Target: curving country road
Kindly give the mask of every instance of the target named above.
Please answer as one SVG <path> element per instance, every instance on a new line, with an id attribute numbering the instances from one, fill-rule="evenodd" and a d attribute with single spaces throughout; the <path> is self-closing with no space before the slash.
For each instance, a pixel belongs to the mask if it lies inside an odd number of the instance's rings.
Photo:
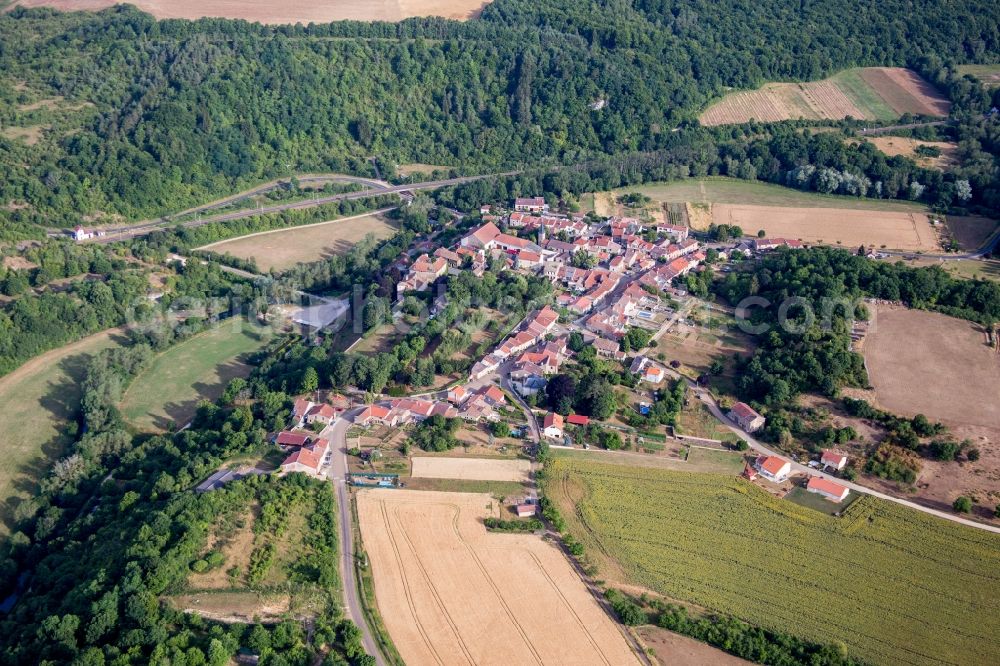
<path id="1" fill-rule="evenodd" d="M 204 218 L 181 223 L 173 223 L 167 218 L 114 227 L 103 228 L 105 235 L 80 242 L 106 244 L 143 236 L 160 230 L 177 227 L 192 228 L 210 224 L 283 211 L 306 209 L 343 200 L 350 200 L 390 194 L 404 195 L 404 193 L 422 190 L 430 190 L 496 177 L 515 175 L 520 172 L 513 171 L 501 173 L 459 177 L 411 184 L 396 185 L 324 196 L 308 200 L 278 204 L 220 214 Z"/>
<path id="2" fill-rule="evenodd" d="M 362 643 L 367 653 L 375 657 L 377 666 L 386 666 L 386 662 L 374 638 L 364 613 L 355 572 L 355 559 L 351 509 L 347 486 L 348 463 L 346 434 L 353 421 L 353 417 L 364 408 L 358 407 L 346 412 L 323 430 L 321 436 L 331 443 L 333 451 L 327 477 L 335 488 L 339 513 L 341 556 L 340 568 L 343 585 L 345 610 L 347 617 L 357 625 L 361 631 Z"/>

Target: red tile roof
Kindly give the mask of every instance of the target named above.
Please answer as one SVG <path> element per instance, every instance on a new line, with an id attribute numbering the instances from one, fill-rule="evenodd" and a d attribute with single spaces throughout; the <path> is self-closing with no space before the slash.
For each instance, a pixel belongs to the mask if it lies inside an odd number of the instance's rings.
<path id="1" fill-rule="evenodd" d="M 842 498 L 849 494 L 849 489 L 846 487 L 828 480 L 822 477 L 811 477 L 808 482 L 807 489 L 831 495 L 835 497 Z"/>
<path id="2" fill-rule="evenodd" d="M 772 475 L 777 475 L 788 462 L 781 458 L 776 456 L 769 456 L 760 464 L 760 469 Z"/>
<path id="3" fill-rule="evenodd" d="M 589 424 L 589 417 L 585 415 L 574 414 L 567 416 L 566 421 L 569 423 L 575 425 L 585 425 Z"/>
<path id="4" fill-rule="evenodd" d="M 551 426 L 554 426 L 560 429 L 563 429 L 563 418 L 559 413 L 550 412 L 545 415 L 543 422 L 543 428 L 547 428 Z"/>
<path id="5" fill-rule="evenodd" d="M 276 438 L 276 444 L 284 446 L 303 446 L 310 441 L 310 436 L 307 434 L 290 432 L 288 431 L 281 431 Z"/>
<path id="6" fill-rule="evenodd" d="M 754 419 L 761 416 L 761 415 L 744 402 L 738 402 L 732 406 L 731 410 L 739 419 Z"/>

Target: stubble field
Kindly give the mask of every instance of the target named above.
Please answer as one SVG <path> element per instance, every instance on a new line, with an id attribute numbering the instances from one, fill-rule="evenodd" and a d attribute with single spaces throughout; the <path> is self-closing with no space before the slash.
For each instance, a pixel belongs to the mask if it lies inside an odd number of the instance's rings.
<path id="1" fill-rule="evenodd" d="M 906 113 L 934 116 L 946 116 L 951 106 L 932 86 L 910 70 L 899 68 L 862 68 L 846 70 L 825 80 L 801 83 L 770 83 L 757 90 L 731 92 L 707 108 L 699 119 L 702 124 L 708 126 L 747 122 L 752 119 L 763 122 L 774 122 L 799 119 L 820 120 L 837 120 L 847 118 L 890 121 Z"/>
<path id="2" fill-rule="evenodd" d="M 271 0 L 133 0 L 132 4 L 160 19 L 194 19 L 209 17 L 240 19 L 267 24 L 322 23 L 344 20 L 371 21 L 400 21 L 406 18 L 422 16 L 438 16 L 458 20 L 474 18 L 487 3 L 483 0 L 319 0 L 312 2 L 293 0 L 282 2 Z M 13 4 L 27 7 L 51 7 L 66 11 L 80 10 L 97 11 L 118 4 L 121 0 L 18 0 Z"/>
<path id="3" fill-rule="evenodd" d="M 369 234 L 380 240 L 392 236 L 398 229 L 398 223 L 382 215 L 366 214 L 321 223 L 253 234 L 204 246 L 197 249 L 208 250 L 220 254 L 227 254 L 244 259 L 254 259 L 259 269 L 264 271 L 289 269 L 299 263 L 306 263 L 345 253 Z"/>
<path id="4" fill-rule="evenodd" d="M 936 313 L 895 307 L 877 307 L 874 320 L 864 344 L 864 355 L 878 403 L 887 410 L 909 416 L 921 413 L 931 419 L 954 425 L 973 425 L 1000 429 L 1000 366 L 1000 354 L 986 345 L 986 337 L 981 325 Z"/>
<path id="5" fill-rule="evenodd" d="M 639 663 L 621 631 L 593 597 L 557 547 L 533 535 L 487 533 L 482 523 L 494 501 L 489 495 L 479 494 L 367 489 L 358 493 L 357 502 L 362 540 L 371 565 L 379 611 L 402 658 L 407 664 L 593 664 L 622 665 Z"/>
<path id="6" fill-rule="evenodd" d="M 863 244 L 899 250 L 932 251 L 940 249 L 939 239 L 926 214 L 885 211 L 880 212 L 851 210 L 716 204 L 712 207 L 715 224 L 739 225 L 746 234 L 754 235 L 762 228 L 768 237 L 798 239 L 810 244 L 842 245 L 851 249 Z"/>
<path id="7" fill-rule="evenodd" d="M 583 461 L 558 457 L 547 472 L 546 493 L 557 503 L 572 535 L 582 542 L 600 577 L 636 592 L 643 587 L 664 596 L 737 617 L 751 623 L 823 643 L 843 642 L 851 655 L 873 664 L 991 664 L 1000 650 L 1000 536 L 959 525 L 867 496 L 857 500 L 840 519 L 775 497 L 732 475 L 697 474 Z"/>
<path id="8" fill-rule="evenodd" d="M 417 456 L 412 458 L 412 467 L 411 476 L 416 477 L 446 479 L 507 481 L 524 482 L 529 480 L 531 464 L 528 460 L 518 459 L 512 460 L 477 458 L 462 458 Z"/>

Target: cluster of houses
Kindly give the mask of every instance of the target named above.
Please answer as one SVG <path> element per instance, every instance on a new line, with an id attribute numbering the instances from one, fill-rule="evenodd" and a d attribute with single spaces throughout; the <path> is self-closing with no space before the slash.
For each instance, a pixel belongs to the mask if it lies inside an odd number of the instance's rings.
<path id="1" fill-rule="evenodd" d="M 540 361 L 546 364 L 552 363 L 554 358 L 555 368 L 558 369 L 558 350 L 565 351 L 565 340 L 548 351 L 540 351 L 542 356 L 520 358 L 516 356 L 534 346 L 544 342 L 546 337 L 554 330 L 559 317 L 558 313 L 547 305 L 528 315 L 518 326 L 512 334 L 506 338 L 482 359 L 474 364 L 470 372 L 470 380 L 480 379 L 497 370 L 500 365 L 508 361 Z"/>
<path id="2" fill-rule="evenodd" d="M 792 471 L 791 462 L 777 456 L 760 456 L 752 466 L 748 464 L 744 471 L 744 476 L 753 482 L 759 476 L 771 482 L 780 484 L 788 479 Z M 808 492 L 818 494 L 829 501 L 836 503 L 840 503 L 848 497 L 850 491 L 848 487 L 821 476 L 810 476 L 805 487 Z M 848 459 L 845 455 L 833 452 L 823 452 L 823 462 L 827 469 L 840 470 L 846 465 Z"/>
<path id="3" fill-rule="evenodd" d="M 328 464 L 332 453 L 328 440 L 311 434 L 292 431 L 280 431 L 275 438 L 275 443 L 284 450 L 289 452 L 288 456 L 282 463 L 280 467 L 282 473 L 302 472 L 312 475 L 319 475 L 323 467 Z"/>
<path id="4" fill-rule="evenodd" d="M 429 400 L 418 398 L 405 398 L 395 399 L 370 405 L 355 417 L 354 422 L 359 425 L 368 426 L 373 424 L 394 427 L 422 421 L 437 414 L 446 418 L 461 418 L 471 422 L 483 420 L 494 421 L 499 418 L 496 410 L 504 406 L 507 398 L 500 389 L 492 384 L 473 391 L 459 385 L 449 390 L 448 401 Z"/>

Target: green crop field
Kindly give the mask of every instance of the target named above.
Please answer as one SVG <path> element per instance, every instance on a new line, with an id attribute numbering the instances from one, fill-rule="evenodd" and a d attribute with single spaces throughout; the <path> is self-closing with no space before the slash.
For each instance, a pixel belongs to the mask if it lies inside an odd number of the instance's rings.
<path id="1" fill-rule="evenodd" d="M 840 519 L 773 497 L 745 481 L 731 477 L 604 464 L 559 457 L 547 468 L 546 493 L 559 505 L 570 532 L 584 544 L 587 558 L 598 565 L 599 575 L 613 581 L 642 586 L 663 595 L 740 618 L 751 623 L 824 643 L 843 642 L 853 655 L 875 664 L 994 664 L 1000 651 L 1000 535 L 962 526 L 868 496 L 852 504 Z"/>
<path id="2" fill-rule="evenodd" d="M 701 179 L 689 179 L 664 183 L 654 183 L 625 188 L 613 191 L 614 197 L 629 192 L 639 192 L 659 202 L 721 203 L 772 206 L 807 207 L 891 211 L 923 212 L 927 210 L 925 206 L 910 202 L 894 200 L 865 199 L 846 196 L 815 193 L 763 182 L 739 180 L 721 177 L 713 177 Z"/>
<path id="3" fill-rule="evenodd" d="M 80 387 L 87 363 L 97 352 L 118 345 L 122 337 L 119 330 L 100 333 L 41 355 L 29 361 L 0 380 L 0 403 L 4 407 L 0 414 L 0 449 L 4 461 L 0 469 L 0 535 L 7 534 L 8 521 L 16 504 L 35 492 L 35 486 L 72 440 L 65 433 L 65 428 L 75 415 L 79 405 Z"/>
<path id="4" fill-rule="evenodd" d="M 231 379 L 248 374 L 250 369 L 244 362 L 246 356 L 264 346 L 270 338 L 251 330 L 245 322 L 233 319 L 170 348 L 156 357 L 148 369 L 133 381 L 126 394 L 121 408 L 124 416 L 135 428 L 148 431 L 162 431 L 183 425 L 194 415 L 198 402 L 203 399 L 216 400 Z"/>

